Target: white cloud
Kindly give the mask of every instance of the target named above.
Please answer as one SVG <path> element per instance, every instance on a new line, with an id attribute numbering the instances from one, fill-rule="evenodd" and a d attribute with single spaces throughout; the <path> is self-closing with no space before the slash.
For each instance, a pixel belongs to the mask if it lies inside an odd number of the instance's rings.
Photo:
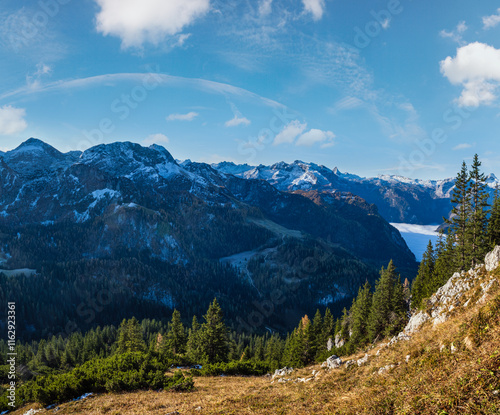
<path id="1" fill-rule="evenodd" d="M 272 4 L 273 0 L 261 0 L 260 4 L 259 5 L 259 14 L 262 16 L 266 16 L 270 14 L 272 10 Z"/>
<path id="2" fill-rule="evenodd" d="M 167 121 L 177 121 L 175 120 L 182 121 L 192 121 L 197 117 L 199 116 L 199 113 L 195 112 L 190 112 L 186 114 L 181 114 L 175 113 L 177 114 L 170 114 L 167 118 L 166 116 Z"/>
<path id="3" fill-rule="evenodd" d="M 467 143 L 463 143 L 454 147 L 453 150 L 455 151 L 467 149 L 472 147 L 472 145 Z"/>
<path id="4" fill-rule="evenodd" d="M 312 14 L 314 20 L 317 21 L 321 19 L 324 13 L 325 7 L 325 0 L 302 0 L 304 7 L 305 11 Z"/>
<path id="5" fill-rule="evenodd" d="M 495 101 L 497 97 L 495 93 L 500 81 L 500 50 L 486 44 L 475 42 L 459 48 L 455 57 L 448 57 L 444 60 L 440 62 L 441 73 L 453 84 L 463 86 L 463 90 L 461 95 L 457 101 L 460 106 L 474 107 L 491 104 Z"/>
<path id="6" fill-rule="evenodd" d="M 390 26 L 391 19 L 389 18 L 385 19 L 381 24 L 382 28 L 385 30 L 387 30 Z"/>
<path id="7" fill-rule="evenodd" d="M 449 32 L 445 30 L 440 31 L 440 36 L 444 38 L 449 38 L 453 40 L 455 42 L 461 45 L 465 44 L 462 37 L 465 32 L 468 28 L 464 20 L 458 23 L 458 24 L 454 31 Z"/>
<path id="8" fill-rule="evenodd" d="M 485 29 L 489 29 L 494 27 L 500 24 L 500 8 L 498 9 L 497 10 L 497 14 L 492 15 L 483 17 L 483 28 Z"/>
<path id="9" fill-rule="evenodd" d="M 231 120 L 227 121 L 225 124 L 226 127 L 233 127 L 241 125 L 250 125 L 251 121 L 244 117 L 243 116 L 236 106 L 232 102 L 231 104 L 231 108 L 233 112 L 234 116 Z"/>
<path id="10" fill-rule="evenodd" d="M 159 134 L 154 134 L 150 135 L 143 140 L 142 143 L 145 146 L 149 146 L 153 144 L 165 144 L 169 143 L 169 141 L 168 137 L 163 134 L 157 133 Z"/>
<path id="11" fill-rule="evenodd" d="M 40 63 L 36 65 L 36 70 L 32 75 L 28 75 L 26 78 L 27 85 L 31 88 L 35 89 L 39 87 L 40 85 L 41 79 L 44 75 L 48 75 L 52 72 L 52 68 L 50 66 L 43 63 Z"/>
<path id="12" fill-rule="evenodd" d="M 23 131 L 27 128 L 27 124 L 24 118 L 26 115 L 25 109 L 20 108 L 16 108 L 9 105 L 6 105 L 0 108 L 0 135 L 10 135 L 18 133 Z"/>
<path id="13" fill-rule="evenodd" d="M 293 143 L 299 135 L 303 133 L 307 127 L 307 123 L 301 123 L 296 119 L 285 126 L 276 136 L 273 142 L 273 145 L 277 145 L 287 143 Z"/>
<path id="14" fill-rule="evenodd" d="M 210 7 L 210 0 L 95 0 L 101 9 L 96 16 L 96 30 L 104 35 L 111 35 L 121 38 L 123 48 L 140 47 L 147 42 L 157 45 L 168 37 L 181 32 L 183 28 L 208 12 Z"/>
<path id="15" fill-rule="evenodd" d="M 317 129 L 311 129 L 311 130 L 301 135 L 298 139 L 296 143 L 297 146 L 312 146 L 317 143 L 323 143 L 322 148 L 328 147 L 333 145 L 333 139 L 335 138 L 335 134 L 330 131 L 324 131 Z"/>
<path id="16" fill-rule="evenodd" d="M 191 37 L 191 33 L 186 33 L 188 34 L 180 34 L 177 39 L 177 45 L 179 46 L 183 46 L 186 41 Z"/>
<path id="17" fill-rule="evenodd" d="M 225 124 L 226 127 L 233 127 L 241 125 L 250 125 L 251 123 L 252 122 L 245 117 L 242 117 L 236 114 L 235 114 L 233 118 L 232 119 L 227 121 Z"/>

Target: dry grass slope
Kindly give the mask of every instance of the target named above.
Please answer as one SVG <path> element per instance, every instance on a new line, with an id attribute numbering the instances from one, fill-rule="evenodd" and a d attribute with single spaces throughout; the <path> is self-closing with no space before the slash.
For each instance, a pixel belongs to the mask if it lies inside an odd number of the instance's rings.
<path id="1" fill-rule="evenodd" d="M 56 413 L 62 415 L 69 414 L 106 415 L 187 414 L 364 414 L 370 415 L 393 414 L 462 415 L 467 414 L 500 414 L 500 291 L 498 282 L 486 298 L 472 306 L 457 308 L 457 313 L 447 321 L 435 326 L 428 324 L 408 341 L 401 341 L 389 347 L 379 344 L 367 351 L 370 357 L 365 365 L 328 371 L 315 366 L 296 371 L 291 375 L 292 379 L 310 377 L 313 370 L 319 371 L 314 380 L 309 382 L 270 383 L 270 378 L 233 377 L 195 378 L 196 391 L 189 393 L 148 392 L 94 396 L 83 401 L 62 404 Z M 474 287 L 467 296 L 477 302 L 479 295 Z M 24 415 L 33 405 L 14 412 L 15 415 Z M 53 413 L 53 409 L 42 409 L 39 414 Z M 359 359 L 364 353 L 344 359 Z M 496 269 L 495 276 L 500 278 L 500 269 Z M 389 368 L 380 374 L 380 368 Z"/>

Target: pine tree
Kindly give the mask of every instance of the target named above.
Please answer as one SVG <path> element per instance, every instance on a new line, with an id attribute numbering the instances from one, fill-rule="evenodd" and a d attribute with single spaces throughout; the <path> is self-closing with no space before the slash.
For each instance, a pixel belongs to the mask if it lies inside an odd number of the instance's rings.
<path id="1" fill-rule="evenodd" d="M 255 341 L 253 357 L 255 361 L 264 361 L 265 359 L 265 355 L 264 338 L 262 337 L 258 337 Z"/>
<path id="2" fill-rule="evenodd" d="M 474 157 L 469 177 L 470 181 L 470 190 L 471 216 L 468 223 L 467 234 L 470 241 L 469 245 L 468 265 L 474 266 L 482 261 L 488 250 L 486 239 L 488 208 L 488 195 L 485 175 L 480 171 L 481 163 L 476 153 Z"/>
<path id="3" fill-rule="evenodd" d="M 489 220 L 487 228 L 487 239 L 489 244 L 489 248 L 493 248 L 497 245 L 500 245 L 500 189 L 497 187 L 495 190 L 494 200 L 493 201 Z"/>
<path id="4" fill-rule="evenodd" d="M 359 290 L 356 298 L 350 311 L 351 317 L 351 333 L 350 342 L 356 347 L 365 343 L 368 339 L 368 328 L 367 330 L 368 320 L 372 304 L 372 298 L 371 287 L 368 281 Z"/>
<path id="5" fill-rule="evenodd" d="M 327 345 L 329 337 L 334 341 L 335 333 L 335 321 L 331 312 L 329 308 L 326 308 L 325 313 L 323 320 L 323 325 L 321 335 L 318 352 L 320 353 L 327 350 Z"/>
<path id="6" fill-rule="evenodd" d="M 311 343 L 311 347 L 310 356 L 315 357 L 321 347 L 322 340 L 323 318 L 319 309 L 318 309 L 313 320 L 312 325 L 312 338 L 310 339 Z"/>
<path id="7" fill-rule="evenodd" d="M 204 315 L 205 322 L 202 326 L 200 332 L 200 344 L 204 359 L 208 363 L 215 363 L 228 361 L 227 360 L 229 349 L 229 345 L 228 330 L 224 322 L 222 309 L 215 298 L 209 307 L 205 316 Z"/>
<path id="8" fill-rule="evenodd" d="M 173 354 L 183 354 L 186 349 L 186 342 L 187 342 L 185 330 L 181 320 L 181 316 L 179 310 L 174 310 L 172 315 L 172 319 L 169 325 L 169 330 L 166 337 L 166 342 L 167 347 L 171 350 Z"/>
<path id="9" fill-rule="evenodd" d="M 450 224 L 449 230 L 449 234 L 454 237 L 456 248 L 454 251 L 456 255 L 456 263 L 461 271 L 469 267 L 468 260 L 470 257 L 470 251 L 468 233 L 468 223 L 471 210 L 471 205 L 469 187 L 469 176 L 467 166 L 465 162 L 463 162 L 461 170 L 457 175 L 451 201 L 454 206 L 452 210 L 450 219 L 445 219 L 448 224 Z"/>
<path id="10" fill-rule="evenodd" d="M 401 329 L 405 322 L 406 316 L 403 288 L 400 280 L 400 276 L 396 274 L 395 267 L 391 259 L 387 269 L 382 268 L 379 279 L 376 283 L 375 291 L 372 298 L 372 304 L 368 321 L 368 332 L 369 340 L 373 342 L 378 336 L 383 335 L 388 336 L 394 334 Z"/>
<path id="11" fill-rule="evenodd" d="M 294 329 L 294 331 L 287 338 L 284 355 L 284 360 L 287 366 L 290 366 L 296 368 L 303 367 L 305 363 L 305 354 L 304 329 L 302 320 L 298 328 Z"/>
<path id="12" fill-rule="evenodd" d="M 305 365 L 313 360 L 316 353 L 315 342 L 315 335 L 314 328 L 312 323 L 306 314 L 302 319 L 301 324 L 302 336 L 303 350 L 303 354 L 302 359 L 303 365 Z"/>
<path id="13" fill-rule="evenodd" d="M 193 316 L 191 327 L 188 333 L 188 337 L 186 349 L 188 358 L 191 362 L 195 363 L 199 363 L 202 358 L 202 354 L 200 348 L 200 326 L 196 316 Z"/>
<path id="14" fill-rule="evenodd" d="M 265 353 L 265 358 L 266 362 L 270 365 L 271 369 L 274 370 L 281 367 L 281 364 L 283 360 L 284 350 L 283 351 L 284 346 L 283 341 L 276 335 L 274 335 L 267 341 Z"/>
<path id="15" fill-rule="evenodd" d="M 434 271 L 434 280 L 433 285 L 436 289 L 445 284 L 447 280 L 451 277 L 453 273 L 459 269 L 458 265 L 456 263 L 457 256 L 455 252 L 454 236 L 450 234 L 445 236 L 443 232 L 441 232 L 436 245 L 436 256 Z"/>
<path id="16" fill-rule="evenodd" d="M 350 331 L 351 321 L 350 316 L 347 309 L 345 307 L 342 311 L 342 315 L 340 319 L 340 329 L 339 333 L 341 338 L 347 340 L 350 338 Z"/>
<path id="17" fill-rule="evenodd" d="M 412 287 L 412 305 L 415 309 L 420 307 L 423 299 L 428 297 L 433 294 L 435 259 L 434 249 L 431 241 L 429 241 L 426 251 L 424 252 L 417 276 L 414 281 Z"/>
<path id="18" fill-rule="evenodd" d="M 147 348 L 143 339 L 142 328 L 135 317 L 132 318 L 128 320 L 124 319 L 121 324 L 118 333 L 118 353 L 135 352 L 143 351 Z"/>

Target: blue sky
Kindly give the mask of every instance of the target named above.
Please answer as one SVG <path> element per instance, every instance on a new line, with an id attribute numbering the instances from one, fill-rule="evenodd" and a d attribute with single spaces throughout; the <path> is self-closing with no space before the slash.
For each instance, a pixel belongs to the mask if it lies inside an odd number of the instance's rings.
<path id="1" fill-rule="evenodd" d="M 310 161 L 365 176 L 398 174 L 414 178 L 442 178 L 454 176 L 462 163 L 478 152 L 485 171 L 500 174 L 500 8 L 496 1 L 434 0 L 371 0 L 255 0 L 251 1 L 193 0 L 57 0 L 25 1 L 3 0 L 0 10 L 0 151 L 11 149 L 33 135 L 64 151 L 82 150 L 97 144 L 119 141 L 162 144 L 177 158 L 208 162 L 225 160 L 256 165 L 298 160 Z"/>

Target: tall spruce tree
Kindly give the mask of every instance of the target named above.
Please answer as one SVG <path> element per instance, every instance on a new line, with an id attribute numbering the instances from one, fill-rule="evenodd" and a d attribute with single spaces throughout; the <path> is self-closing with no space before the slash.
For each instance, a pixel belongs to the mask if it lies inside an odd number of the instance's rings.
<path id="1" fill-rule="evenodd" d="M 326 308 L 324 317 L 323 318 L 323 324 L 320 343 L 318 353 L 322 352 L 327 351 L 327 345 L 330 338 L 334 341 L 335 333 L 335 321 L 333 316 L 329 308 Z"/>
<path id="2" fill-rule="evenodd" d="M 451 277 L 453 273 L 459 269 L 456 261 L 457 257 L 455 251 L 456 247 L 454 241 L 455 239 L 453 234 L 446 235 L 441 231 L 436 246 L 436 257 L 434 271 L 434 287 L 438 288 L 445 284 L 447 280 Z"/>
<path id="3" fill-rule="evenodd" d="M 474 266 L 482 261 L 488 250 L 487 238 L 488 212 L 488 195 L 485 175 L 480 171 L 481 163 L 477 154 L 475 154 L 473 160 L 469 177 L 470 181 L 470 193 L 471 213 L 467 228 L 467 236 L 469 240 L 468 265 Z"/>
<path id="4" fill-rule="evenodd" d="M 188 332 L 188 337 L 186 349 L 187 355 L 189 360 L 194 363 L 199 363 L 202 358 L 202 354 L 200 348 L 200 324 L 199 324 L 196 316 L 193 316 L 191 327 Z"/>
<path id="5" fill-rule="evenodd" d="M 450 219 L 445 219 L 449 226 L 449 234 L 454 238 L 456 247 L 454 251 L 456 255 L 456 263 L 460 270 L 465 270 L 470 265 L 468 261 L 470 257 L 470 245 L 468 235 L 468 224 L 471 211 L 471 204 L 469 188 L 469 175 L 466 163 L 463 162 L 462 167 L 456 178 L 451 200 L 453 206 Z"/>
<path id="6" fill-rule="evenodd" d="M 283 342 L 278 335 L 272 335 L 266 343 L 265 358 L 267 362 L 270 366 L 272 370 L 274 370 L 281 367 L 281 364 L 283 360 L 283 356 L 284 352 L 283 348 L 284 346 Z"/>
<path id="7" fill-rule="evenodd" d="M 375 290 L 372 299 L 372 303 L 367 327 L 369 340 L 373 342 L 378 337 L 382 335 L 387 336 L 394 334 L 403 328 L 406 321 L 406 313 L 403 288 L 400 277 L 396 272 L 396 269 L 391 259 L 387 269 L 382 268 L 379 279 L 376 283 Z"/>
<path id="8" fill-rule="evenodd" d="M 124 319 L 122 322 L 118 331 L 118 353 L 132 352 L 136 352 L 143 351 L 147 348 L 143 338 L 142 330 L 141 326 L 135 317 L 132 318 L 128 320 Z"/>
<path id="9" fill-rule="evenodd" d="M 368 321 L 372 304 L 372 298 L 371 287 L 368 281 L 366 281 L 363 287 L 360 287 L 357 297 L 350 311 L 351 317 L 351 333 L 350 342 L 356 347 L 365 344 L 368 340 Z"/>
<path id="10" fill-rule="evenodd" d="M 187 341 L 185 329 L 182 323 L 181 319 L 181 315 L 179 311 L 175 309 L 173 312 L 171 321 L 169 324 L 169 330 L 167 334 L 165 343 L 170 350 L 174 354 L 181 354 L 185 353 L 186 349 L 186 343 Z"/>
<path id="11" fill-rule="evenodd" d="M 495 191 L 494 199 L 492 204 L 490 216 L 487 229 L 487 236 L 488 240 L 489 248 L 492 248 L 497 245 L 500 245 L 500 189 L 497 187 Z"/>
<path id="12" fill-rule="evenodd" d="M 228 330 L 224 322 L 222 310 L 216 298 L 215 298 L 209 307 L 205 316 L 204 315 L 205 322 L 202 326 L 200 332 L 200 343 L 204 356 L 204 360 L 208 363 L 215 363 L 227 361 L 229 349 L 229 343 Z"/>
<path id="13" fill-rule="evenodd" d="M 434 280 L 435 258 L 434 249 L 431 241 L 429 241 L 426 251 L 424 252 L 417 276 L 414 281 L 412 287 L 412 307 L 417 308 L 421 307 L 423 299 L 428 297 L 433 293 L 434 285 Z"/>
<path id="14" fill-rule="evenodd" d="M 311 349 L 310 354 L 314 357 L 316 356 L 322 345 L 322 336 L 323 322 L 323 318 L 319 309 L 316 312 L 316 313 L 312 322 L 312 330 Z"/>

